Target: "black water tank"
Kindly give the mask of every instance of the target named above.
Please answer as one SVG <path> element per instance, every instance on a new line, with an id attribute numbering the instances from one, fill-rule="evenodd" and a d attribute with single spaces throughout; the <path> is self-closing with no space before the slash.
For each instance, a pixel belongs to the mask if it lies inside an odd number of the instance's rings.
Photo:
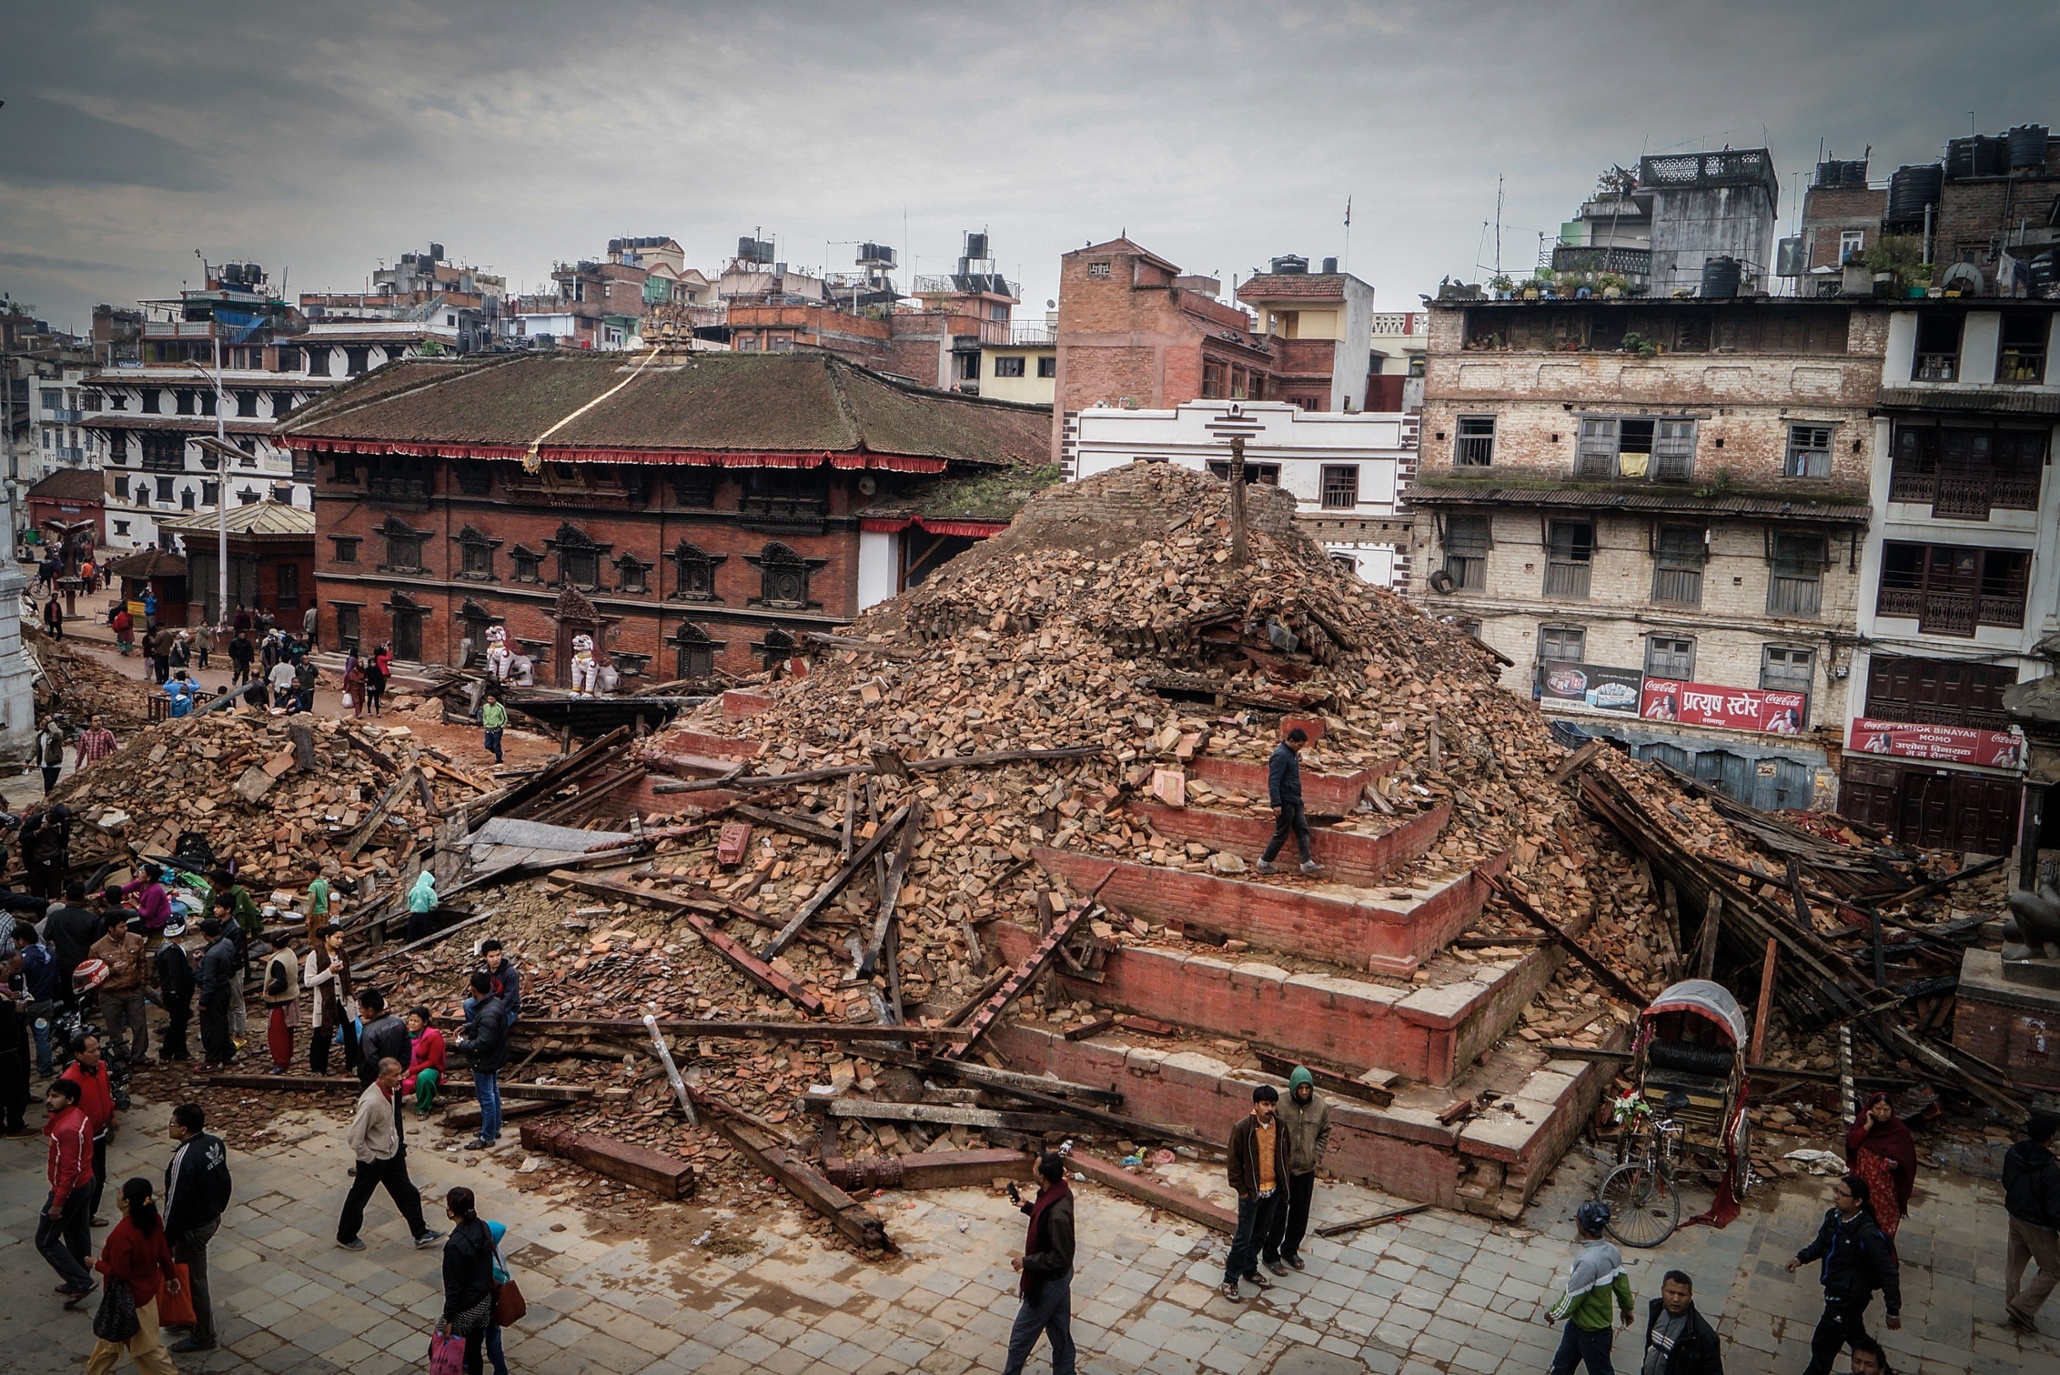
<path id="1" fill-rule="evenodd" d="M 1817 164 L 1815 185 L 1820 187 L 1843 186 L 1866 186 L 1868 160 L 1828 160 Z"/>
<path id="2" fill-rule="evenodd" d="M 1737 259 L 1727 256 L 1717 256 L 1706 259 L 1702 269 L 1699 294 L 1703 298 L 1720 299 L 1737 297 L 1741 282 L 1741 266 Z"/>
<path id="3" fill-rule="evenodd" d="M 2046 126 L 2023 125 L 2012 128 L 2006 135 L 2009 166 L 2011 170 L 2026 169 L 2043 169 L 2046 164 L 2049 130 Z"/>
<path id="4" fill-rule="evenodd" d="M 1944 165 L 1947 178 L 1956 180 L 1968 178 L 2005 175 L 2009 169 L 2008 140 L 2003 136 L 1976 135 L 1950 140 Z"/>
<path id="5" fill-rule="evenodd" d="M 1322 274 L 1331 275 L 1338 273 L 1338 257 L 1325 257 L 1322 261 Z"/>
<path id="6" fill-rule="evenodd" d="M 1901 166 L 1890 179 L 1885 218 L 1888 222 L 1900 224 L 1922 223 L 1926 207 L 1938 204 L 1945 171 L 1938 163 Z"/>
<path id="7" fill-rule="evenodd" d="M 1308 269 L 1308 259 L 1299 255 L 1283 255 L 1271 259 L 1269 266 L 1271 273 L 1277 275 L 1300 274 L 1306 273 Z"/>

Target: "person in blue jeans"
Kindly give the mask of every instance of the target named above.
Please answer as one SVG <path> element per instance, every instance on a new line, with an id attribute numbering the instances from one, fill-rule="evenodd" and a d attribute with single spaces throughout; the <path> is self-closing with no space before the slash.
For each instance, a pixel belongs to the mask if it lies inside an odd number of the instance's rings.
<path id="1" fill-rule="evenodd" d="M 483 970 L 472 972 L 469 983 L 472 996 L 465 1001 L 466 1023 L 457 1045 L 469 1057 L 481 1119 L 478 1136 L 466 1144 L 466 1150 L 490 1149 L 497 1141 L 502 1123 L 501 1104 L 496 1077 L 506 1064 L 508 1052 L 508 1016 L 503 1000 L 495 995 L 491 977 Z"/>
<path id="2" fill-rule="evenodd" d="M 505 1224 L 489 1220 L 486 1224 L 494 1245 L 493 1268 L 493 1281 L 496 1286 L 508 1284 L 510 1276 L 501 1248 L 507 1229 Z M 503 1329 L 490 1318 L 484 1339 L 485 1353 L 493 1368 L 495 1375 L 508 1375 L 502 1344 Z"/>
<path id="3" fill-rule="evenodd" d="M 1633 1319 L 1633 1295 L 1618 1249 L 1603 1236 L 1611 1215 L 1608 1206 L 1597 1200 L 1581 1204 L 1576 1213 L 1577 1232 L 1584 1246 L 1572 1266 L 1563 1294 L 1545 1314 L 1545 1322 L 1565 1322 L 1562 1340 L 1551 1366 L 1552 1375 L 1571 1375 L 1577 1365 L 1585 1364 L 1588 1375 L 1613 1375 L 1611 1313 L 1612 1297 L 1620 1312 L 1622 1325 L 1628 1329 Z"/>
<path id="4" fill-rule="evenodd" d="M 29 1022 L 34 1045 L 37 1076 L 47 1079 L 52 1076 L 52 1028 L 64 991 L 64 979 L 49 949 L 43 944 L 34 927 L 22 922 L 16 925 L 14 938 L 18 946 L 27 1000 L 22 1004 L 22 1015 Z"/>

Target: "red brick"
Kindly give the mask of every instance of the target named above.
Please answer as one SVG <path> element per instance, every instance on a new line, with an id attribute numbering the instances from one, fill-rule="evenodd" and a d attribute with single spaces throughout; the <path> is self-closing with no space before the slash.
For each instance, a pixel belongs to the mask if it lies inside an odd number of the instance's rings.
<path id="1" fill-rule="evenodd" d="M 1306 806 L 1312 815 L 1343 816 L 1356 810 L 1366 786 L 1393 768 L 1392 761 L 1340 776 L 1303 770 L 1302 779 Z M 1203 756 L 1192 763 L 1194 776 L 1214 786 L 1261 798 L 1267 797 L 1268 768 L 1264 763 Z"/>
<path id="2" fill-rule="evenodd" d="M 1428 852 L 1450 817 L 1449 802 L 1376 836 L 1313 827 L 1312 849 L 1317 861 L 1342 881 L 1372 885 Z M 1252 862 L 1260 856 L 1274 831 L 1270 820 L 1194 807 L 1176 808 L 1145 802 L 1133 802 L 1130 809 L 1148 822 L 1157 833 L 1174 840 L 1193 840 Z"/>

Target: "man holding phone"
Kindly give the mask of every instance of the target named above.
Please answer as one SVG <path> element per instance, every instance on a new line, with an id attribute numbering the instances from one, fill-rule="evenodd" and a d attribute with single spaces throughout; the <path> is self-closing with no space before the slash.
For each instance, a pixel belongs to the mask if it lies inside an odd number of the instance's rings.
<path id="1" fill-rule="evenodd" d="M 1050 1338 L 1052 1375 L 1075 1375 L 1075 1346 L 1070 1333 L 1070 1285 L 1075 1245 L 1073 1196 L 1066 1179 L 1064 1158 L 1055 1152 L 1045 1152 L 1036 1167 L 1042 1185 L 1035 1200 L 1026 1204 L 1014 1182 L 1006 1187 L 1010 1199 L 1029 1219 L 1024 1254 L 1010 1263 L 1021 1276 L 1020 1289 L 1022 1299 L 1010 1337 L 1002 1375 L 1020 1375 L 1040 1332 Z"/>

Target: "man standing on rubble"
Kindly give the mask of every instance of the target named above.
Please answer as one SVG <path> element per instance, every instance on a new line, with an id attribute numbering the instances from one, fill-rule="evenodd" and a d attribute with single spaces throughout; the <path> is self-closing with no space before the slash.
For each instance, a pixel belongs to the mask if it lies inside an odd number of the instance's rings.
<path id="1" fill-rule="evenodd" d="M 398 1016 L 387 1011 L 384 997 L 377 989 L 364 989 L 358 996 L 363 1024 L 358 1034 L 359 1059 L 357 1068 L 361 1083 L 370 1084 L 378 1077 L 380 1061 L 391 1058 L 405 1066 L 412 1057 L 412 1041 L 404 1021 Z"/>
<path id="2" fill-rule="evenodd" d="M 1041 1184 L 1036 1199 L 1025 1204 L 1013 1182 L 1008 1187 L 1009 1197 L 1029 1219 L 1024 1254 L 1010 1263 L 1021 1276 L 1019 1290 L 1022 1299 L 1010 1336 L 1002 1375 L 1020 1375 L 1040 1332 L 1050 1338 L 1052 1375 L 1075 1375 L 1075 1345 L 1070 1333 L 1070 1284 L 1075 1252 L 1074 1199 L 1066 1178 L 1064 1157 L 1055 1152 L 1045 1152 L 1036 1167 Z"/>
<path id="3" fill-rule="evenodd" d="M 1309 739 L 1306 732 L 1299 726 L 1291 728 L 1270 757 L 1268 769 L 1269 803 L 1274 812 L 1275 829 L 1256 867 L 1260 873 L 1274 873 L 1274 862 L 1290 833 L 1294 835 L 1301 858 L 1301 872 L 1314 875 L 1319 869 L 1313 858 L 1311 834 L 1305 811 L 1298 755 Z"/>
<path id="4" fill-rule="evenodd" d="M 1228 1182 L 1238 1198 L 1237 1225 L 1227 1260 L 1222 1295 L 1234 1302 L 1243 1301 L 1238 1282 L 1246 1278 L 1263 1290 L 1273 1283 L 1261 1273 L 1258 1262 L 1260 1248 L 1270 1233 L 1283 1196 L 1282 1179 L 1288 1159 L 1276 1111 L 1278 1092 L 1268 1084 L 1254 1088 L 1252 1110 L 1232 1128 L 1228 1146 Z"/>
<path id="5" fill-rule="evenodd" d="M 231 1031 L 232 985 L 242 978 L 242 962 L 235 943 L 221 921 L 210 918 L 200 924 L 208 943 L 199 965 L 196 980 L 200 995 L 200 1024 L 205 1067 L 210 1070 L 224 1069 L 235 1057 L 235 1048 Z"/>
<path id="6" fill-rule="evenodd" d="M 1597 1200 L 1581 1204 L 1576 1213 L 1577 1233 L 1584 1246 L 1573 1264 L 1562 1295 L 1547 1311 L 1543 1319 L 1550 1324 L 1565 1320 L 1562 1339 L 1551 1366 L 1552 1375 L 1571 1375 L 1577 1365 L 1585 1365 L 1588 1375 L 1613 1375 L 1612 1358 L 1611 1302 L 1613 1295 L 1624 1327 L 1628 1328 L 1633 1320 L 1633 1294 L 1618 1249 L 1603 1236 L 1611 1215 L 1608 1206 Z"/>
<path id="7" fill-rule="evenodd" d="M 1290 1267 L 1298 1272 L 1306 1268 L 1298 1250 L 1307 1229 L 1316 1171 L 1328 1144 L 1331 1127 L 1327 1103 L 1315 1094 L 1313 1076 L 1306 1067 L 1296 1066 L 1289 1077 L 1289 1094 L 1276 1111 L 1287 1148 L 1287 1181 L 1284 1205 L 1277 1210 L 1274 1226 L 1263 1239 L 1263 1260 L 1274 1275 L 1285 1275 Z"/>
<path id="8" fill-rule="evenodd" d="M 478 1135 L 464 1146 L 469 1150 L 490 1150 L 497 1142 L 502 1122 L 498 1077 L 508 1058 L 508 1010 L 500 997 L 495 994 L 491 977 L 484 971 L 474 970 L 469 979 L 470 996 L 464 1001 L 466 1022 L 456 1046 L 468 1056 L 481 1118 Z"/>

